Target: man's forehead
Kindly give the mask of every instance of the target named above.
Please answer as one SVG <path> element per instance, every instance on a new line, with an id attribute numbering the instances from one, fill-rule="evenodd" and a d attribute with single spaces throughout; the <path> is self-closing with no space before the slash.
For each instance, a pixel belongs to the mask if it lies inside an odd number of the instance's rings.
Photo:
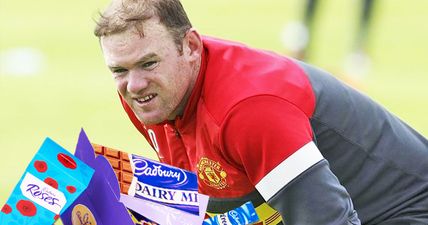
<path id="1" fill-rule="evenodd" d="M 155 54 L 159 54 L 169 48 L 176 47 L 172 37 L 164 25 L 161 24 L 158 19 L 153 18 L 145 21 L 143 25 L 144 31 L 144 36 L 142 36 L 136 28 L 129 29 L 125 31 L 105 36 L 100 39 L 105 60 L 108 66 L 113 67 L 126 64 L 127 65 L 136 63 L 152 56 Z"/>
<path id="2" fill-rule="evenodd" d="M 144 50 L 141 45 L 141 41 L 139 41 L 140 37 L 133 35 L 127 35 L 123 33 L 119 34 L 115 34 L 104 37 L 101 38 L 101 44 L 103 53 L 106 63 L 110 67 L 115 67 L 123 64 L 126 62 L 128 63 L 135 60 L 141 57 L 139 54 L 144 54 L 142 51 Z M 138 51 L 135 50 L 138 49 Z"/>
<path id="3" fill-rule="evenodd" d="M 138 41 L 143 38 L 143 37 L 134 31 L 130 30 L 128 30 L 118 33 L 111 34 L 107 36 L 102 36 L 100 40 L 102 45 L 113 45 L 122 46 L 130 43 L 131 42 Z"/>
<path id="4" fill-rule="evenodd" d="M 129 28 L 124 31 L 118 33 L 110 34 L 111 35 L 101 37 L 101 42 L 113 42 L 116 44 L 121 45 L 132 42 L 137 41 L 143 41 L 146 39 L 152 39 L 171 38 L 170 33 L 165 26 L 161 23 L 157 17 L 153 17 L 144 21 L 140 26 L 134 26 Z"/>

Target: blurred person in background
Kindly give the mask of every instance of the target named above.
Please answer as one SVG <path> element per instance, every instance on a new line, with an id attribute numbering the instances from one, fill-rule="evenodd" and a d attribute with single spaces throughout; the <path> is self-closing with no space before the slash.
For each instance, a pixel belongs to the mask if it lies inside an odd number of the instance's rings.
<path id="1" fill-rule="evenodd" d="M 358 0 L 361 4 L 359 10 L 359 20 L 350 52 L 345 59 L 344 68 L 345 73 L 350 75 L 363 76 L 367 74 L 370 66 L 370 59 L 367 52 L 368 39 L 369 35 L 370 27 L 375 9 L 375 0 Z M 314 22 L 320 4 L 320 0 L 306 0 L 303 15 L 301 22 L 291 22 L 285 27 L 284 36 L 285 34 L 284 41 L 286 46 L 291 52 L 291 56 L 304 61 L 310 61 L 311 53 L 311 46 L 313 42 L 313 34 L 315 29 Z"/>
<path id="2" fill-rule="evenodd" d="M 267 51 L 252 48 L 239 43 L 200 35 L 192 26 L 179 0 L 114 0 L 100 16 L 94 34 L 99 37 L 105 61 L 113 75 L 122 105 L 132 122 L 154 149 L 162 162 L 195 172 L 198 176 L 199 192 L 211 196 L 207 211 L 211 214 L 224 213 L 249 201 L 254 204 L 263 224 L 303 225 L 308 224 L 428 224 L 428 141 L 405 123 L 368 97 L 342 83 L 326 72 L 303 62 Z"/>

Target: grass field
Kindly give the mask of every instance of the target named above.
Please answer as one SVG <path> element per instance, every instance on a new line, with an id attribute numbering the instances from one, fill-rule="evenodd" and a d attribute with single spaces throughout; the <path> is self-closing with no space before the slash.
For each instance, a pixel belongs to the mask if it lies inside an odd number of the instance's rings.
<path id="1" fill-rule="evenodd" d="M 97 11 L 107 4 L 108 0 L 92 0 L 58 1 L 50 0 L 28 1 L 18 0 L 14 1 L 0 0 L 0 55 L 15 48 L 23 47 L 35 49 L 42 53 L 44 65 L 38 73 L 28 76 L 17 76 L 0 66 L 0 98 L 2 102 L 0 113 L 0 206 L 4 203 L 23 172 L 27 164 L 40 146 L 45 137 L 49 136 L 70 151 L 74 151 L 77 136 L 81 126 L 85 129 L 91 141 L 105 145 L 152 157 L 144 140 L 132 126 L 120 106 L 112 79 L 104 65 L 97 41 L 92 32 Z M 366 78 L 357 82 L 357 86 L 411 125 L 425 136 L 428 136 L 428 59 L 428 13 L 428 0 L 379 0 L 378 10 L 373 25 L 370 42 L 370 53 L 372 57 L 372 69 Z M 182 0 L 194 26 L 205 34 L 241 41 L 253 46 L 287 54 L 281 43 L 280 34 L 286 22 L 298 19 L 302 1 L 296 0 Z M 342 69 L 343 60 L 350 47 L 356 24 L 356 9 L 358 1 L 324 0 L 317 19 L 312 63 L 335 73 L 339 77 L 347 79 Z M 26 68 L 28 63 L 23 58 L 17 62 L 19 67 Z"/>

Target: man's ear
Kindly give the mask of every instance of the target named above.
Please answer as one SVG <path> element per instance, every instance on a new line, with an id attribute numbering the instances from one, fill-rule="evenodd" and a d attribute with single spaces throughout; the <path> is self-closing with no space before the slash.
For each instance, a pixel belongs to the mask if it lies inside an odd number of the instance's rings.
<path id="1" fill-rule="evenodd" d="M 192 28 L 186 33 L 186 35 L 183 40 L 183 52 L 185 56 L 189 58 L 189 60 L 193 61 L 195 60 L 199 60 L 203 47 L 201 36 L 199 34 L 196 29 Z"/>

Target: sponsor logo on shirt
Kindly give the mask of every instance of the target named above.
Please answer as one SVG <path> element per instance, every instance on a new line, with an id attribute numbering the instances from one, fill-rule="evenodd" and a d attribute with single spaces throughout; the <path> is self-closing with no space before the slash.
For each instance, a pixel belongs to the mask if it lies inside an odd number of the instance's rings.
<path id="1" fill-rule="evenodd" d="M 205 157 L 202 157 L 197 164 L 198 174 L 199 179 L 205 184 L 211 187 L 218 189 L 223 189 L 227 187 L 227 182 L 226 180 L 227 174 L 222 168 L 220 163 L 212 160 Z"/>

